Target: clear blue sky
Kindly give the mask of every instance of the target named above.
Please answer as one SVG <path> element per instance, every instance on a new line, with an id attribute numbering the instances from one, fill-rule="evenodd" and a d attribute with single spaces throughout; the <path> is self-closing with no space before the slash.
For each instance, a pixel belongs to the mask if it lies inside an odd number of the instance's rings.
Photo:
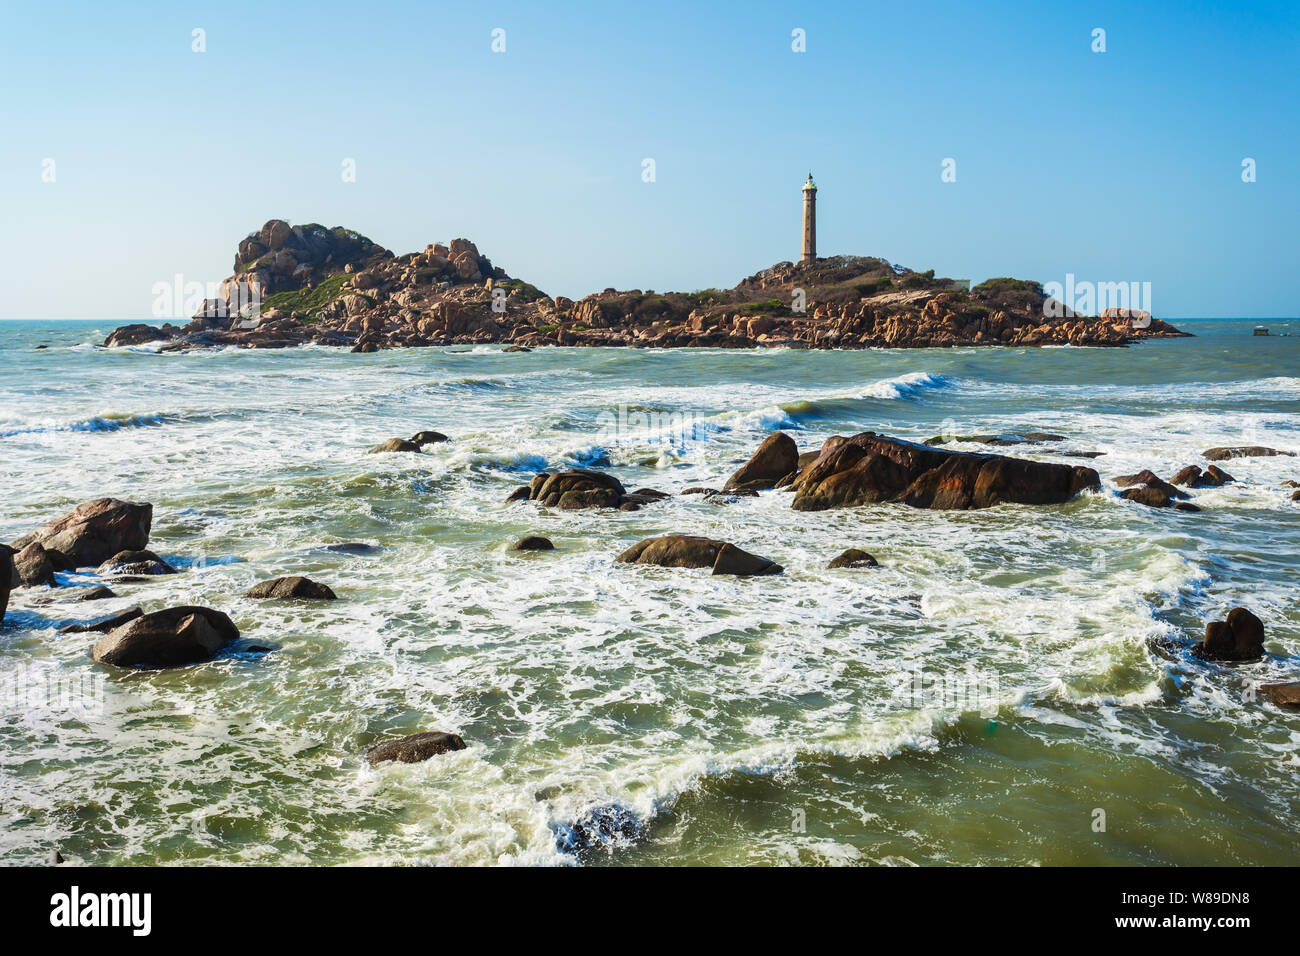
<path id="1" fill-rule="evenodd" d="M 866 254 L 955 277 L 1152 282 L 1154 311 L 1161 316 L 1297 316 L 1300 269 L 1300 3 L 1255 3 L 593 3 L 22 3 L 8 1 L 0 13 L 0 318 L 147 318 L 155 283 L 181 272 L 188 281 L 218 281 L 229 273 L 237 241 L 270 217 L 353 227 L 398 253 L 464 235 L 497 264 L 551 293 L 574 297 L 609 286 L 664 290 L 725 286 L 799 251 L 800 184 L 811 168 L 819 185 L 819 252 Z M 956 159 L 957 182 L 941 183 L 941 161 Z M 1241 182 L 1244 157 L 1257 161 L 1257 182 Z M 193 28 L 205 29 L 207 53 L 191 52 Z M 791 51 L 792 29 L 806 30 L 806 53 Z M 506 30 L 506 52 L 491 52 L 492 29 Z M 1106 53 L 1091 51 L 1095 27 L 1106 29 Z M 642 159 L 656 160 L 656 182 L 642 182 Z M 343 159 L 356 160 L 357 182 L 342 182 Z M 41 182 L 44 159 L 55 160 L 55 183 Z"/>

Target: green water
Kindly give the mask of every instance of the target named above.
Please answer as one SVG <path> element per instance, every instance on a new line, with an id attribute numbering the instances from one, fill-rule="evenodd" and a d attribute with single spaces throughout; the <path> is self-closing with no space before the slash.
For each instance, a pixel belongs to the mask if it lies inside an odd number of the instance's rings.
<path id="1" fill-rule="evenodd" d="M 1299 716 L 1250 699 L 1254 682 L 1300 678 L 1295 579 L 1300 511 L 1280 482 L 1300 478 L 1300 458 L 1228 461 L 1238 484 L 1195 492 L 1200 515 L 1155 511 L 1117 498 L 1113 484 L 1061 506 L 944 514 L 884 505 L 812 514 L 794 512 L 781 492 L 720 506 L 688 495 L 633 513 L 561 513 L 502 502 L 538 469 L 590 464 L 614 472 L 630 488 L 720 485 L 772 428 L 783 428 L 807 451 L 833 435 L 870 429 L 902 437 L 1039 430 L 1067 435 L 1066 444 L 1014 453 L 1079 464 L 1060 451 L 1095 451 L 1103 479 L 1149 467 L 1165 477 L 1213 445 L 1262 444 L 1300 452 L 1300 337 L 1252 338 L 1250 322 L 1178 322 L 1198 337 L 1120 349 L 978 349 L 856 352 L 426 349 L 358 355 L 322 349 L 178 354 L 95 349 L 110 323 L 0 325 L 0 450 L 7 476 L 0 540 L 10 540 L 87 499 L 109 494 L 155 504 L 153 547 L 183 573 L 119 587 L 120 599 L 87 605 L 72 600 L 93 575 L 62 575 L 60 588 L 15 591 L 0 641 L 0 863 L 43 863 L 55 848 L 77 863 L 691 864 L 1290 863 L 1295 851 Z M 114 672 L 89 660 L 87 635 L 57 635 L 57 627 L 140 604 L 147 609 L 201 602 L 230 613 L 245 640 L 213 663 L 165 672 Z M 617 566 L 612 557 L 644 536 L 677 532 L 719 537 L 785 565 L 782 577 L 731 581 L 699 571 Z M 1191 639 L 1234 604 L 1247 604 L 1266 622 L 1268 658 L 1227 667 L 1150 649 L 1150 638 Z M 415 765 L 367 766 L 361 756 L 372 743 L 427 728 L 461 733 L 469 749 Z M 252 582 L 292 572 L 329 583 L 342 600 L 322 606 L 243 599 Z M 371 444 L 431 427 L 455 439 L 419 455 L 365 455 Z M 848 546 L 871 551 L 881 568 L 828 572 L 826 562 Z M 515 555 L 506 546 L 534 532 L 554 540 L 555 552 Z M 374 545 L 367 555 L 327 550 L 346 541 Z"/>

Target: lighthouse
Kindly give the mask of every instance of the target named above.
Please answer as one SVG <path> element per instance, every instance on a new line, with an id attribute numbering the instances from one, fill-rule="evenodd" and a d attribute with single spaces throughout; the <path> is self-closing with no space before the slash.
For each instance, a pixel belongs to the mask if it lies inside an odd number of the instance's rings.
<path id="1" fill-rule="evenodd" d="M 810 264 L 816 260 L 816 198 L 817 188 L 810 172 L 807 180 L 802 188 L 803 200 L 803 220 L 801 264 Z"/>

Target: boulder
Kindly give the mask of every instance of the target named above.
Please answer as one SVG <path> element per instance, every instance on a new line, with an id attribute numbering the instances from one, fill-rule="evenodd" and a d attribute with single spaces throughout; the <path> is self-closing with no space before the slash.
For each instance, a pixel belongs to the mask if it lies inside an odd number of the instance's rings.
<path id="1" fill-rule="evenodd" d="M 280 250 L 287 244 L 292 234 L 292 230 L 288 223 L 282 220 L 272 219 L 265 223 L 259 233 L 260 244 L 272 251 Z"/>
<path id="2" fill-rule="evenodd" d="M 529 499 L 539 501 L 545 506 L 568 510 L 591 508 L 617 508 L 626 503 L 627 495 L 624 487 L 615 477 L 589 469 L 578 468 L 556 474 L 538 474 L 529 487 Z"/>
<path id="3" fill-rule="evenodd" d="M 669 567 L 698 568 L 711 568 L 714 574 L 743 576 L 781 574 L 784 568 L 767 559 L 746 552 L 728 543 L 708 538 L 682 535 L 671 535 L 645 539 L 617 556 L 616 562 Z"/>
<path id="4" fill-rule="evenodd" d="M 1230 482 L 1235 482 L 1235 478 L 1213 464 L 1203 471 L 1199 466 L 1190 465 L 1182 469 L 1172 476 L 1170 480 L 1171 484 L 1194 488 L 1207 487 L 1218 487 Z"/>
<path id="5" fill-rule="evenodd" d="M 239 631 L 228 616 L 221 612 L 200 606 L 181 606 L 142 615 L 112 630 L 92 647 L 92 657 L 98 662 L 115 666 L 137 668 L 178 666 L 211 660 L 219 650 L 238 639 Z"/>
<path id="6" fill-rule="evenodd" d="M 6 545 L 0 544 L 0 623 L 2 623 L 5 615 L 12 586 L 12 579 L 15 572 L 12 559 L 13 550 Z"/>
<path id="7" fill-rule="evenodd" d="M 421 446 L 413 441 L 410 441 L 398 438 L 392 438 L 380 444 L 370 448 L 367 453 L 412 452 L 420 452 Z"/>
<path id="8" fill-rule="evenodd" d="M 449 437 L 436 431 L 426 430 L 415 433 L 408 441 L 419 449 L 428 444 L 442 443 L 449 441 Z"/>
<path id="9" fill-rule="evenodd" d="M 1100 478 L 1092 468 L 1017 459 L 1000 455 L 950 451 L 866 432 L 847 438 L 829 438 L 817 459 L 808 465 L 790 485 L 795 491 L 793 509 L 811 511 L 879 502 L 897 502 L 919 508 L 940 509 L 976 509 L 1004 503 L 1037 504 L 1058 504 L 1069 500 L 1083 490 L 1100 488 Z"/>
<path id="10" fill-rule="evenodd" d="M 554 545 L 548 538 L 540 536 L 525 536 L 510 546 L 510 551 L 533 551 L 554 550 Z"/>
<path id="11" fill-rule="evenodd" d="M 19 586 L 54 586 L 56 583 L 54 575 L 54 565 L 44 547 L 39 542 L 33 542 L 13 555 L 13 568 L 17 575 Z"/>
<path id="12" fill-rule="evenodd" d="M 91 588 L 76 598 L 77 601 L 92 601 L 116 598 L 118 595 L 108 587 L 100 585 Z"/>
<path id="13" fill-rule="evenodd" d="M 854 548 L 849 548 L 828 563 L 827 569 L 876 567 L 879 563 L 870 553 Z"/>
<path id="14" fill-rule="evenodd" d="M 79 633 L 92 632 L 107 633 L 143 615 L 143 609 L 137 606 L 115 615 L 110 616 L 88 624 L 69 625 L 59 629 L 59 633 Z"/>
<path id="15" fill-rule="evenodd" d="M 164 341 L 175 337 L 179 330 L 171 324 L 167 323 L 160 327 L 139 323 L 132 323 L 118 328 L 108 335 L 103 343 L 105 347 L 117 347 L 144 344 L 156 341 Z"/>
<path id="16" fill-rule="evenodd" d="M 1220 461 L 1246 457 L 1265 457 L 1282 456 L 1295 457 L 1295 453 L 1279 450 L 1264 446 L 1221 446 L 1208 449 L 1202 452 L 1203 457 L 1211 461 Z"/>
<path id="17" fill-rule="evenodd" d="M 1149 470 L 1144 470 L 1132 475 L 1120 476 L 1112 480 L 1119 486 L 1125 488 L 1138 485 L 1157 490 L 1172 499 L 1186 499 L 1190 496 L 1170 483 L 1163 480 Z"/>
<path id="18" fill-rule="evenodd" d="M 1280 706 L 1290 708 L 1300 708 L 1300 682 L 1285 682 L 1258 685 L 1257 691 L 1260 695 Z"/>
<path id="19" fill-rule="evenodd" d="M 1193 654 L 1203 659 L 1221 661 L 1239 661 L 1256 659 L 1263 654 L 1264 627 L 1260 619 L 1244 607 L 1236 607 L 1230 610 L 1225 621 L 1212 621 L 1207 623 L 1203 641 L 1193 647 Z"/>
<path id="20" fill-rule="evenodd" d="M 146 549 L 122 551 L 105 561 L 96 571 L 101 575 L 160 575 L 177 573 L 174 568 L 152 551 Z"/>
<path id="21" fill-rule="evenodd" d="M 466 745 L 459 735 L 434 731 L 413 734 L 378 745 L 369 751 L 366 756 L 367 761 L 373 766 L 381 762 L 390 761 L 409 763 L 421 762 L 437 755 L 466 749 Z"/>
<path id="22" fill-rule="evenodd" d="M 798 468 L 800 454 L 795 441 L 784 432 L 778 431 L 768 436 L 760 445 L 749 461 L 734 473 L 723 487 L 724 492 L 743 488 L 755 491 L 773 487 L 778 481 Z"/>
<path id="23" fill-rule="evenodd" d="M 260 599 L 296 599 L 319 600 L 336 600 L 337 596 L 328 586 L 301 576 L 285 576 L 258 583 L 245 593 L 244 597 Z"/>
<path id="24" fill-rule="evenodd" d="M 134 503 L 111 498 L 100 498 L 82 504 L 72 511 L 13 542 L 13 547 L 20 550 L 35 542 L 47 549 L 60 551 L 76 566 L 97 565 L 124 550 L 140 550 L 147 546 L 152 520 L 152 504 Z"/>

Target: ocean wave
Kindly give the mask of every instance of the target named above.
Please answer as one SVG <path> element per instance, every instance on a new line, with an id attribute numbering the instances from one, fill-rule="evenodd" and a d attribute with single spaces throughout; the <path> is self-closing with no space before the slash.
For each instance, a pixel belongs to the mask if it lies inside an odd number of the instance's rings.
<path id="1" fill-rule="evenodd" d="M 149 415 L 112 413 L 71 422 L 33 425 L 1 431 L 0 438 L 5 438 L 28 434 L 37 434 L 57 432 L 110 432 L 128 428 L 155 427 L 176 421 L 175 416 L 165 413 L 160 413 Z"/>

